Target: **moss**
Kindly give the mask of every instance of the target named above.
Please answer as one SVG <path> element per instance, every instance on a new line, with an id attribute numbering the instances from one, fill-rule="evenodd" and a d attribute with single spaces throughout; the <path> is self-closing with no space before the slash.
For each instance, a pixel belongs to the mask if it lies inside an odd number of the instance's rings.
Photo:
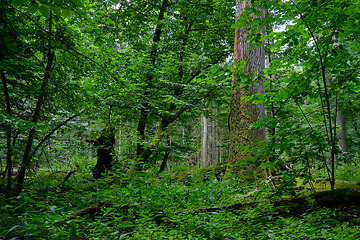
<path id="1" fill-rule="evenodd" d="M 227 163 L 220 163 L 210 167 L 201 169 L 196 169 L 184 172 L 175 172 L 168 175 L 170 177 L 170 181 L 173 182 L 189 182 L 197 180 L 207 181 L 208 180 L 215 178 L 220 181 L 223 177 L 225 173 L 227 167 Z"/>
<path id="2" fill-rule="evenodd" d="M 306 191 L 313 190 L 312 187 L 313 186 L 315 191 L 317 192 L 320 191 L 325 191 L 330 190 L 330 182 L 324 179 L 319 178 L 312 182 L 312 185 L 309 183 L 304 184 L 302 180 L 301 179 L 297 179 L 297 187 L 303 187 Z M 356 183 L 358 182 L 352 181 L 336 180 L 335 183 L 335 189 L 360 189 L 360 186 Z"/>

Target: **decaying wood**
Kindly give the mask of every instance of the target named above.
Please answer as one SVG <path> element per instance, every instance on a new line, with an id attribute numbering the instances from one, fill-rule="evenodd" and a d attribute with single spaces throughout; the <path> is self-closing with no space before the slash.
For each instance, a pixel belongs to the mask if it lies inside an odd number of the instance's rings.
<path id="1" fill-rule="evenodd" d="M 310 195 L 305 197 L 291 198 L 271 200 L 269 203 L 273 205 L 275 211 L 281 214 L 300 215 L 312 208 L 319 207 L 326 207 L 331 208 L 338 207 L 342 207 L 360 210 L 360 189 L 338 189 L 338 190 L 319 192 Z M 261 203 L 256 201 L 257 202 L 239 203 L 231 205 L 216 206 L 208 208 L 203 208 L 195 210 L 195 212 L 215 212 L 223 210 L 227 210 L 232 211 L 245 209 L 246 208 L 258 206 Z"/>
<path id="2" fill-rule="evenodd" d="M 103 208 L 112 207 L 113 207 L 113 204 L 109 201 L 105 201 L 107 202 L 96 204 L 94 204 L 89 207 L 82 209 L 76 211 L 72 213 L 68 219 L 70 220 L 73 219 L 78 216 L 82 216 L 89 215 L 90 219 L 94 217 L 96 213 L 100 213 L 101 212 Z M 118 209 L 127 209 L 131 207 L 131 206 L 127 204 L 117 203 L 116 205 Z"/>
<path id="3" fill-rule="evenodd" d="M 78 210 L 74 212 L 70 215 L 69 219 L 73 219 L 78 216 L 84 216 L 90 214 L 93 216 L 96 212 L 101 212 L 101 205 L 97 204 L 93 205 L 90 205 L 92 206 L 79 210 Z"/>
<path id="4" fill-rule="evenodd" d="M 343 207 L 349 209 L 355 209 L 360 210 L 360 189 L 338 189 L 338 190 L 319 192 L 303 197 L 279 199 L 269 201 L 269 203 L 273 205 L 274 211 L 280 214 L 291 215 L 300 215 L 312 209 L 316 209 L 316 207 L 326 207 L 330 208 L 339 207 Z M 214 207 L 195 209 L 196 210 L 186 209 L 180 210 L 179 212 L 193 212 L 197 213 L 204 212 L 233 211 L 237 211 L 252 207 L 258 206 L 261 202 L 255 200 L 254 202 L 238 203 L 231 205 L 214 206 Z M 72 219 L 78 216 L 84 216 L 89 214 L 89 218 L 93 218 L 96 213 L 101 213 L 102 208 L 111 207 L 114 205 L 109 202 L 104 202 L 106 203 L 95 204 L 89 207 L 73 212 L 68 219 Z M 116 204 L 118 209 L 127 209 L 132 207 L 130 204 Z"/>
<path id="5" fill-rule="evenodd" d="M 78 210 L 74 212 L 70 215 L 69 219 L 72 219 L 78 216 L 84 216 L 89 214 L 89 217 L 92 218 L 94 217 L 95 213 L 97 213 L 101 212 L 101 209 L 106 207 L 110 207 L 111 205 L 111 203 L 110 202 L 106 202 L 104 203 L 94 204 L 89 207 L 82 209 Z"/>

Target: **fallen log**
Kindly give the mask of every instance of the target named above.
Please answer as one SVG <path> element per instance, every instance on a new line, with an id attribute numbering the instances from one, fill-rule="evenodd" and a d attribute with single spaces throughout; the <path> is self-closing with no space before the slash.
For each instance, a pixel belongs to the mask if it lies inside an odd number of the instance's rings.
<path id="1" fill-rule="evenodd" d="M 321 207 L 333 208 L 336 207 L 342 207 L 350 209 L 355 209 L 360 210 L 360 189 L 338 189 L 336 190 L 319 192 L 306 196 L 294 198 L 289 198 L 279 199 L 268 201 L 274 206 L 274 210 L 280 214 L 296 215 L 300 215 L 312 208 Z M 239 203 L 231 205 L 216 206 L 208 208 L 202 208 L 191 211 L 199 212 L 215 212 L 225 210 L 234 211 L 241 210 L 246 208 L 258 206 L 261 203 L 257 201 L 255 202 Z M 188 209 L 185 211 L 190 211 Z"/>
<path id="2" fill-rule="evenodd" d="M 110 202 L 112 201 L 107 201 L 102 203 L 96 204 L 94 204 L 89 207 L 82 209 L 76 211 L 71 214 L 68 218 L 69 220 L 73 219 L 78 216 L 82 216 L 89 215 L 89 218 L 94 218 L 95 214 L 97 213 L 101 213 L 102 209 L 112 207 L 115 205 Z M 132 207 L 128 204 L 118 203 L 116 205 L 117 208 L 122 209 L 128 209 Z"/>
<path id="3" fill-rule="evenodd" d="M 312 209 L 316 209 L 318 207 L 326 207 L 330 208 L 339 207 L 343 207 L 349 209 L 355 209 L 360 210 L 360 189 L 336 189 L 338 190 L 318 192 L 307 196 L 305 196 L 294 198 L 289 198 L 270 200 L 269 203 L 273 205 L 275 213 L 276 212 L 283 215 L 293 215 L 298 216 Z M 261 202 L 255 200 L 254 202 L 238 203 L 231 205 L 226 205 L 195 209 L 196 210 L 188 209 L 183 209 L 177 212 L 191 212 L 193 213 L 227 211 L 237 211 L 252 207 L 258 206 Z M 95 204 L 89 207 L 73 212 L 68 219 L 72 219 L 78 216 L 84 216 L 89 214 L 89 218 L 93 218 L 96 213 L 100 213 L 103 208 L 115 206 L 109 201 L 103 203 Z M 127 209 L 133 207 L 133 206 L 127 204 L 117 203 L 115 207 L 122 209 Z"/>

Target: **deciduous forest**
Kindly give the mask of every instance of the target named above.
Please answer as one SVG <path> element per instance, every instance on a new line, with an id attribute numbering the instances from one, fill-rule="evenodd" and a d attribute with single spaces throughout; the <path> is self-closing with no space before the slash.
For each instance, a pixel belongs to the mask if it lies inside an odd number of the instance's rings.
<path id="1" fill-rule="evenodd" d="M 0 6 L 0 239 L 261 239 L 360 239 L 360 0 L 352 0 L 48 0 L 2 0 Z"/>

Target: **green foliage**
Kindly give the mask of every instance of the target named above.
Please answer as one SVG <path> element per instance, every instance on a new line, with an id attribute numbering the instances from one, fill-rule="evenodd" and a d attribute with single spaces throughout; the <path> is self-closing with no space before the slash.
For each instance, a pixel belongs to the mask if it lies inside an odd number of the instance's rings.
<path id="1" fill-rule="evenodd" d="M 55 13 L 59 17 L 68 18 L 71 13 L 75 13 L 83 15 L 82 17 L 86 16 L 83 8 L 85 7 L 82 1 L 78 0 L 68 0 L 51 2 L 47 1 L 39 1 L 19 0 L 12 0 L 10 4 L 14 7 L 21 7 L 21 6 L 25 8 L 32 14 L 40 15 L 47 19 L 50 17 L 50 12 Z"/>
<path id="2" fill-rule="evenodd" d="M 342 152 L 343 146 L 339 146 L 338 131 L 355 132 L 352 128 L 357 129 L 357 119 L 353 125 L 349 125 L 357 115 L 356 106 L 350 103 L 358 98 L 359 58 L 358 40 L 360 35 L 354 26 L 358 25 L 359 8 L 356 1 L 336 1 L 318 2 L 303 0 L 305 1 L 253 1 L 253 8 L 249 8 L 232 27 L 236 28 L 246 26 L 250 32 L 248 40 L 255 45 L 266 40 L 267 46 L 268 67 L 264 72 L 266 92 L 257 96 L 250 96 L 246 100 L 256 103 L 264 102 L 268 111 L 268 116 L 256 123 L 254 127 L 267 127 L 270 133 L 263 152 L 258 155 L 258 160 L 278 174 L 285 173 L 284 178 L 288 173 L 310 181 L 312 177 L 309 169 L 313 167 L 325 169 L 327 177 L 334 188 L 336 173 L 336 166 L 341 162 L 349 163 L 356 156 L 358 149 L 355 145 L 351 146 L 348 153 Z M 258 28 L 266 28 L 268 33 L 264 36 L 260 36 L 256 31 L 256 27 L 247 25 L 248 17 L 251 12 L 258 13 L 257 6 L 268 10 L 268 14 L 262 22 L 251 20 Z M 337 117 L 340 111 L 347 112 L 346 121 L 349 130 L 339 123 Z M 291 168 L 296 165 L 296 171 L 277 171 Z M 352 135 L 349 140 L 350 145 L 353 137 L 357 139 L 359 135 Z"/>
<path id="3" fill-rule="evenodd" d="M 240 187 L 236 179 L 219 181 L 214 178 L 204 183 L 201 179 L 185 182 L 170 183 L 170 176 L 164 175 L 160 178 L 146 175 L 134 178 L 115 175 L 92 183 L 91 190 L 81 190 L 87 188 L 80 180 L 69 189 L 65 190 L 48 189 L 47 191 L 37 191 L 37 186 L 30 191 L 25 191 L 17 197 L 9 200 L 5 205 L 0 206 L 0 235 L 8 239 L 14 238 L 37 239 L 47 238 L 52 239 L 81 239 L 85 238 L 94 239 L 112 238 L 127 239 L 260 239 L 358 239 L 360 221 L 355 216 L 359 213 L 343 209 L 314 209 L 297 217 L 293 216 L 279 215 L 270 204 L 264 203 L 258 206 L 235 211 L 226 210 L 209 212 L 198 210 L 214 206 L 230 205 L 235 203 L 267 199 L 266 195 L 255 194 L 242 200 L 234 196 L 245 195 L 252 188 Z M 69 218 L 70 214 L 77 210 L 95 205 L 101 202 L 108 204 L 93 216 L 79 216 L 75 218 Z M 36 177 L 45 176 L 44 172 Z"/>
<path id="4" fill-rule="evenodd" d="M 345 210 L 314 209 L 298 217 L 280 216 L 267 201 L 258 207 L 235 211 L 205 212 L 198 209 L 253 200 L 266 200 L 271 197 L 287 197 L 301 193 L 304 187 L 296 183 L 320 184 L 323 179 L 335 182 L 334 173 L 340 185 L 350 180 L 353 187 L 360 179 L 357 168 L 359 145 L 359 33 L 359 1 L 257 1 L 232 27 L 237 28 L 251 26 L 249 40 L 254 48 L 264 41 L 268 43 L 269 66 L 264 72 L 266 93 L 247 98 L 255 103 L 265 102 L 270 115 L 251 127 L 267 126 L 270 136 L 264 146 L 249 147 L 245 150 L 253 153 L 255 164 L 273 170 L 273 177 L 268 179 L 268 184 L 255 186 L 259 191 L 255 194 L 247 196 L 254 188 L 237 179 L 220 180 L 225 166 L 216 166 L 196 172 L 177 172 L 157 176 L 152 169 L 142 175 L 130 177 L 124 174 L 136 158 L 137 147 L 150 150 L 147 164 L 154 165 L 171 150 L 170 161 L 185 164 L 196 149 L 193 128 L 201 114 L 210 115 L 206 108 L 220 107 L 226 115 L 229 87 L 229 73 L 237 70 L 230 64 L 220 67 L 232 53 L 234 35 L 230 27 L 234 14 L 233 1 L 218 0 L 206 1 L 174 1 L 165 6 L 166 1 L 84 1 L 74 0 L 54 1 L 4 0 L 0 7 L 1 32 L 0 51 L 1 88 L 0 125 L 1 166 L 32 168 L 39 165 L 40 169 L 36 174 L 29 171 L 25 191 L 11 198 L 0 193 L 0 238 L 17 239 L 250 239 L 357 239 L 359 230 L 358 212 Z M 91 181 L 91 168 L 95 163 L 94 152 L 84 140 L 95 136 L 108 125 L 122 126 L 117 138 L 115 172 L 100 181 Z M 335 119 L 339 109 L 347 118 L 350 150 L 343 154 L 337 144 L 337 126 Z M 99 203 L 105 203 L 103 208 L 92 216 L 69 217 L 74 211 L 91 206 L 95 208 Z M 270 11 L 264 22 L 255 19 L 247 21 L 250 11 L 256 11 L 256 4 Z M 269 28 L 269 24 L 278 31 L 259 36 L 254 26 Z M 44 70 L 53 51 L 56 57 L 49 79 L 43 77 L 51 71 Z M 253 82 L 241 71 L 237 76 L 243 80 L 242 87 L 250 87 Z M 32 153 L 30 162 L 21 162 L 29 142 Z M 41 95 L 45 98 L 39 113 L 34 114 Z M 78 170 L 64 182 L 66 175 L 73 170 Z M 243 68 L 246 63 L 241 61 L 236 68 Z M 143 134 L 138 128 L 145 121 Z M 0 183 L 1 191 L 7 185 Z M 71 118 L 81 114 L 81 119 Z M 33 138 L 28 134 L 35 130 Z"/>

